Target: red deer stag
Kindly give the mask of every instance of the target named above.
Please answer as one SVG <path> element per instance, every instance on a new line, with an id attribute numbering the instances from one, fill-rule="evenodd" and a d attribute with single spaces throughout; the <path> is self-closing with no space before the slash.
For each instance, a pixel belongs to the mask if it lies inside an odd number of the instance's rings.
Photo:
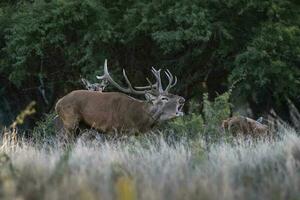
<path id="1" fill-rule="evenodd" d="M 156 81 L 154 85 L 147 79 L 150 85 L 141 87 L 132 87 L 124 69 L 123 73 L 125 80 L 128 85 L 128 88 L 123 88 L 113 80 L 108 71 L 107 64 L 107 60 L 104 61 L 104 76 L 97 76 L 98 79 L 107 81 L 123 93 L 119 92 L 99 92 L 84 90 L 79 90 L 73 91 L 60 99 L 57 103 L 55 108 L 58 115 L 62 121 L 64 128 L 68 135 L 72 137 L 80 122 L 81 122 L 93 128 L 107 133 L 117 131 L 125 131 L 144 132 L 150 129 L 157 123 L 183 115 L 182 109 L 185 101 L 183 97 L 169 93 L 169 91 L 177 82 L 177 78 L 172 75 L 169 70 L 164 71 L 167 77 L 169 82 L 166 88 L 163 89 L 160 73 L 161 70 L 151 69 Z M 146 101 L 136 99 L 125 94 L 145 95 Z"/>

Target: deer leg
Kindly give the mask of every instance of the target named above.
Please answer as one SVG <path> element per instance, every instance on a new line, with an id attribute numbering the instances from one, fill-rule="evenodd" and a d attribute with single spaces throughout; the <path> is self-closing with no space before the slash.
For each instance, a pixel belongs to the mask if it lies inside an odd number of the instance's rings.
<path id="1" fill-rule="evenodd" d="M 75 138 L 75 134 L 78 127 L 79 123 L 78 119 L 75 119 L 71 121 L 64 121 L 64 127 L 67 138 L 67 139 L 72 140 Z"/>

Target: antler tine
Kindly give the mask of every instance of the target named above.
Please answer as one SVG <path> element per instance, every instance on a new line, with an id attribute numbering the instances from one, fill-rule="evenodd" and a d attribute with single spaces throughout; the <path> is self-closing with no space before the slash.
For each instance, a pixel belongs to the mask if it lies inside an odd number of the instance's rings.
<path id="1" fill-rule="evenodd" d="M 87 84 L 86 79 L 82 78 L 81 79 L 82 82 L 85 86 Z"/>
<path id="2" fill-rule="evenodd" d="M 145 94 L 145 91 L 141 91 L 131 90 L 133 89 L 130 82 L 129 81 L 126 75 L 126 73 L 124 73 L 124 71 L 123 70 L 123 75 L 125 74 L 125 76 L 124 76 L 129 87 L 130 88 L 124 88 L 122 87 L 117 83 L 113 80 L 108 71 L 107 64 L 107 59 L 105 59 L 104 66 L 104 75 L 102 76 L 97 76 L 96 75 L 97 79 L 103 80 L 107 80 L 118 89 L 123 92 L 128 93 L 141 94 Z"/>
<path id="3" fill-rule="evenodd" d="M 82 83 L 87 87 L 91 85 L 91 83 L 87 80 L 83 78 L 81 78 Z"/>
<path id="4" fill-rule="evenodd" d="M 127 84 L 128 84 L 129 89 L 134 93 L 139 94 L 145 94 L 145 91 L 141 91 L 135 90 L 132 86 L 132 85 L 129 80 L 126 74 L 125 69 L 123 69 L 123 75 L 125 79 Z"/>
<path id="5" fill-rule="evenodd" d="M 174 87 L 177 83 L 177 79 L 178 81 L 177 76 L 175 76 L 175 78 L 174 82 L 170 87 L 170 88 Z"/>
<path id="6" fill-rule="evenodd" d="M 99 80 L 106 80 L 104 79 L 108 80 L 107 75 L 105 72 L 105 68 L 107 68 L 107 59 L 105 59 L 104 66 L 104 75 L 100 76 L 96 75 L 96 78 Z M 109 77 L 109 74 L 108 75 Z"/>
<path id="7" fill-rule="evenodd" d="M 148 79 L 150 78 L 146 78 L 146 79 L 149 84 L 151 88 L 150 88 L 152 91 L 153 87 L 154 85 L 155 87 L 155 84 L 151 84 L 153 83 Z"/>
<path id="8" fill-rule="evenodd" d="M 167 93 L 168 91 L 169 90 L 171 85 L 173 81 L 173 76 L 168 69 L 165 71 L 166 76 L 167 76 L 169 81 L 168 85 L 165 90 Z"/>
<path id="9" fill-rule="evenodd" d="M 152 70 L 151 70 L 155 77 L 157 81 L 156 83 L 158 91 L 160 94 L 164 92 L 163 87 L 162 89 L 162 85 L 160 73 L 161 69 L 157 70 L 153 67 L 152 66 Z"/>
<path id="10" fill-rule="evenodd" d="M 169 90 L 169 89 L 175 86 L 177 82 L 177 78 L 175 75 L 175 81 L 174 78 L 174 77 L 171 72 L 167 69 L 165 73 L 169 80 L 169 83 L 166 89 L 165 90 L 167 93 Z M 174 82 L 172 81 L 174 80 Z"/>
<path id="11" fill-rule="evenodd" d="M 147 77 L 146 79 L 149 84 L 149 86 L 138 86 L 134 87 L 135 89 L 148 90 L 152 90 L 152 89 L 156 88 L 156 84 L 153 84 Z"/>
<path id="12" fill-rule="evenodd" d="M 129 88 L 132 88 L 132 86 L 127 76 L 124 68 L 123 67 L 122 73 L 123 71 L 123 75 L 125 79 L 127 84 L 128 84 Z"/>

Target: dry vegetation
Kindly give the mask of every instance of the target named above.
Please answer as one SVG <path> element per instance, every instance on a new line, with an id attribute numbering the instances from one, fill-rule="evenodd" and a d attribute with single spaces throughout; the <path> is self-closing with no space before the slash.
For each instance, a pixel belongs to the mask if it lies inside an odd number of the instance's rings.
<path id="1" fill-rule="evenodd" d="M 233 138 L 226 134 L 219 134 L 217 125 L 221 117 L 227 113 L 221 110 L 218 101 L 205 107 L 209 112 L 204 113 L 205 119 L 209 119 L 204 122 L 202 116 L 193 114 L 173 122 L 162 131 L 154 131 L 147 135 L 122 137 L 108 137 L 89 130 L 74 142 L 66 142 L 56 135 L 53 130 L 53 120 L 54 116 L 50 115 L 40 122 L 34 130 L 29 133 L 30 137 L 21 137 L 21 133 L 17 128 L 18 124 L 22 124 L 27 115 L 34 113 L 33 104 L 29 105 L 16 119 L 14 123 L 2 133 L 0 153 L 0 199 L 47 199 L 51 200 L 60 199 L 116 199 L 121 200 L 150 199 L 154 200 L 177 199 L 273 199 L 300 199 L 300 136 L 293 129 L 280 126 L 276 137 L 248 139 L 242 138 Z M 217 115 L 207 115 L 210 113 L 220 113 Z"/>
<path id="2" fill-rule="evenodd" d="M 13 140 L 14 148 L 8 148 L 11 142 L 4 141 L 7 148 L 3 148 L 0 158 L 0 199 L 122 199 L 215 199 L 299 199 L 300 177 L 300 137 L 292 130 L 286 129 L 280 132 L 280 138 L 275 141 L 257 141 L 238 139 L 207 145 L 201 138 L 190 140 L 184 137 L 179 140 L 167 138 L 162 135 L 134 137 L 120 139 L 106 139 L 100 138 L 88 142 L 80 140 L 73 144 L 64 144 L 56 138 L 51 138 L 38 143 L 23 140 L 19 140 L 16 146 Z"/>

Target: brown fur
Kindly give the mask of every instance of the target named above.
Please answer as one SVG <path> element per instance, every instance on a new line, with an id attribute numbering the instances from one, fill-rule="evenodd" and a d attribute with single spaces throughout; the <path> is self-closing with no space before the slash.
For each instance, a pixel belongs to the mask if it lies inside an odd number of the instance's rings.
<path id="1" fill-rule="evenodd" d="M 265 136 L 269 134 L 269 129 L 267 126 L 260 123 L 252 119 L 245 117 L 239 116 L 235 116 L 222 121 L 222 126 L 223 130 L 226 130 L 230 132 L 235 136 L 242 135 L 247 136 L 245 135 L 250 135 L 255 137 L 260 136 Z"/>
<path id="2" fill-rule="evenodd" d="M 84 90 L 77 90 L 68 94 L 59 100 L 56 105 L 56 111 L 62 121 L 67 133 L 71 134 L 77 127 L 78 129 L 79 122 L 83 122 L 89 126 L 101 131 L 107 132 L 132 130 L 142 132 L 147 130 L 155 123 L 149 112 L 147 112 L 149 104 L 146 102 L 138 100 L 124 94 L 116 92 L 108 92 L 102 93 Z"/>

